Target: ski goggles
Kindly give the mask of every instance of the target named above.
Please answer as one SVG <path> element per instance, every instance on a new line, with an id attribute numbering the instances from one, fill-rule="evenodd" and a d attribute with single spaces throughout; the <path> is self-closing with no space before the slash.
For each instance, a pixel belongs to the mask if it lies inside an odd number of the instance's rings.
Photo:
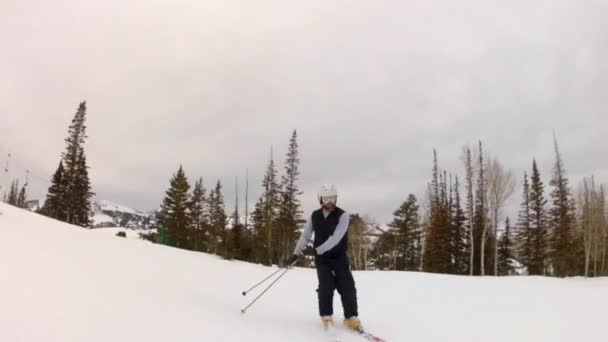
<path id="1" fill-rule="evenodd" d="M 321 197 L 321 202 L 325 205 L 331 203 L 335 204 L 337 201 L 337 196 L 330 196 L 326 197 Z"/>

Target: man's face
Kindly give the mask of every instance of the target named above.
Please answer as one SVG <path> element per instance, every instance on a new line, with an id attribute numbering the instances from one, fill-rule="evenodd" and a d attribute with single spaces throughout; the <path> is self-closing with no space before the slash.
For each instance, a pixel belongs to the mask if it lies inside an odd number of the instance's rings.
<path id="1" fill-rule="evenodd" d="M 322 207 L 327 210 L 331 210 L 334 209 L 337 201 L 337 197 L 335 196 L 330 196 L 326 197 L 321 197 Z"/>

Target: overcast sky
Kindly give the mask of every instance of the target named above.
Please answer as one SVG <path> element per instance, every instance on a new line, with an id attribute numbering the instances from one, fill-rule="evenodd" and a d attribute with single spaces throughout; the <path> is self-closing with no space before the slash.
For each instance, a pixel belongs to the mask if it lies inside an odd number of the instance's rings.
<path id="1" fill-rule="evenodd" d="M 576 185 L 583 176 L 594 174 L 608 183 L 608 2 L 599 0 L 495 1 L 324 1 L 174 0 L 38 1 L 0 0 L 0 161 L 4 169 L 10 151 L 9 172 L 0 172 L 0 184 L 5 188 L 11 177 L 30 171 L 31 196 L 44 198 L 50 177 L 57 166 L 69 125 L 80 100 L 88 101 L 88 138 L 86 148 L 93 188 L 98 197 L 145 210 L 159 206 L 171 176 L 182 163 L 190 180 L 202 175 L 208 188 L 219 179 L 224 183 L 228 209 L 233 207 L 235 177 L 242 179 L 249 168 L 251 203 L 258 197 L 271 145 L 281 170 L 291 131 L 298 129 L 301 158 L 301 199 L 307 212 L 316 205 L 315 193 L 320 183 L 335 183 L 340 193 L 339 204 L 348 211 L 370 214 L 385 224 L 409 192 L 422 196 L 430 176 L 433 148 L 438 148 L 441 167 L 463 175 L 459 154 L 463 145 L 483 140 L 487 151 L 516 172 L 518 181 L 536 156 L 547 185 L 552 167 L 552 130 L 556 132 L 570 181 Z M 507 214 L 515 216 L 521 192 L 519 184 Z"/>

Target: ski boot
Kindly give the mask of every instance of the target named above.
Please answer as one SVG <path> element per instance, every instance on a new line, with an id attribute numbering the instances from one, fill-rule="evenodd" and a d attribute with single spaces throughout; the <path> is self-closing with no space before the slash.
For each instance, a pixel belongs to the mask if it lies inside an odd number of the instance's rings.
<path id="1" fill-rule="evenodd" d="M 347 318 L 344 320 L 344 324 L 349 328 L 358 332 L 362 332 L 363 330 L 363 326 L 362 328 L 361 321 L 356 316 L 352 316 L 352 317 Z"/>
<path id="2" fill-rule="evenodd" d="M 328 330 L 328 329 L 333 327 L 334 326 L 334 322 L 332 316 L 322 316 L 321 319 L 324 330 Z"/>

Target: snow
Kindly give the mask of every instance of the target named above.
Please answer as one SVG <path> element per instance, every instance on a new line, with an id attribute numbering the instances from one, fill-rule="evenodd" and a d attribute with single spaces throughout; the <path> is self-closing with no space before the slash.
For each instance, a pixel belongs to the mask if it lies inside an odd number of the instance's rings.
<path id="1" fill-rule="evenodd" d="M 143 229 L 135 230 L 130 228 L 120 227 L 102 227 L 98 228 L 95 228 L 91 230 L 96 233 L 101 234 L 112 236 L 116 236 L 117 232 L 125 232 L 126 238 L 131 239 L 140 239 L 139 233 L 149 233 L 156 230 L 141 230 Z"/>
<path id="2" fill-rule="evenodd" d="M 114 211 L 132 214 L 142 216 L 146 216 L 146 214 L 140 212 L 129 207 L 111 202 L 107 200 L 100 200 L 99 203 L 100 209 L 106 211 Z"/>
<path id="3" fill-rule="evenodd" d="M 101 212 L 96 212 L 95 214 L 91 216 L 92 223 L 93 225 L 110 224 L 114 224 L 114 219 L 110 216 Z"/>
<path id="4" fill-rule="evenodd" d="M 332 340 L 320 327 L 316 305 L 316 275 L 313 269 L 292 269 L 244 315 L 239 312 L 258 292 L 242 297 L 241 292 L 277 269 L 242 262 L 226 261 L 214 256 L 157 245 L 143 240 L 116 237 L 111 231 L 79 228 L 0 203 L 0 273 L 0 341 L 130 341 L 190 341 L 307 342 Z M 608 279 L 557 279 L 538 277 L 476 278 L 418 273 L 370 271 L 355 273 L 360 303 L 360 316 L 366 328 L 392 342 L 457 341 L 587 341 L 606 341 L 605 320 L 608 315 Z M 360 337 L 348 332 L 341 332 L 341 342 L 363 342 Z M 335 297 L 336 319 L 341 313 L 339 302 Z"/>

